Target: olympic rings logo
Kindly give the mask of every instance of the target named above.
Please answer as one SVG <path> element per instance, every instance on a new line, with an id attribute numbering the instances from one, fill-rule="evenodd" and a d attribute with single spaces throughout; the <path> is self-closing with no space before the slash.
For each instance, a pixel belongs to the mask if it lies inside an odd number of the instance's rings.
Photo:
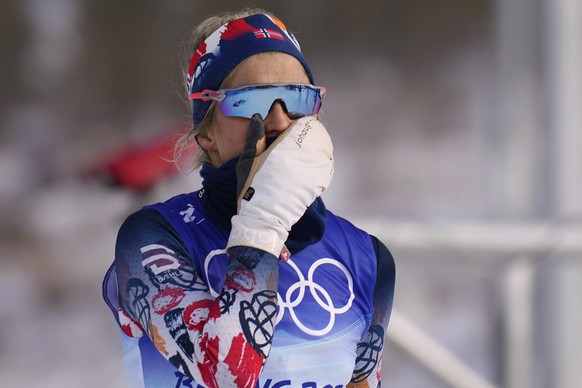
<path id="1" fill-rule="evenodd" d="M 278 294 L 278 303 L 280 307 L 277 319 L 277 324 L 283 317 L 286 309 L 288 309 L 290 316 L 299 329 L 307 334 L 315 336 L 323 336 L 331 331 L 335 323 L 336 315 L 345 313 L 349 310 L 355 297 L 353 289 L 353 280 L 349 272 L 345 266 L 336 260 L 329 258 L 321 258 L 314 262 L 309 269 L 307 279 L 304 276 L 294 262 L 290 258 L 287 262 L 294 270 L 300 280 L 290 286 L 285 293 L 285 299 Z M 313 280 L 314 275 L 317 269 L 324 265 L 332 265 L 338 268 L 346 276 L 347 287 L 350 295 L 348 300 L 342 307 L 335 307 L 334 303 L 330 294 L 325 288 Z M 294 309 L 300 305 L 306 293 L 307 288 L 311 295 L 321 308 L 329 313 L 329 319 L 327 325 L 321 329 L 316 329 L 305 326 L 297 316 Z M 293 299 L 292 295 L 298 290 L 297 296 Z M 323 299 L 319 296 L 322 295 Z"/>
<path id="2" fill-rule="evenodd" d="M 283 319 L 286 309 L 292 320 L 300 330 L 307 334 L 315 336 L 323 336 L 330 332 L 335 324 L 336 316 L 347 312 L 351 307 L 355 296 L 353 288 L 353 279 L 347 268 L 343 264 L 336 260 L 331 258 L 322 258 L 315 261 L 310 267 L 306 278 L 291 258 L 286 262 L 295 272 L 299 280 L 289 286 L 283 297 L 279 292 L 277 293 L 279 310 L 277 316 L 276 323 L 278 323 Z M 336 307 L 330 293 L 321 285 L 314 281 L 314 276 L 317 270 L 324 265 L 332 265 L 339 269 L 345 277 L 347 289 L 349 292 L 349 297 L 346 303 L 342 306 Z M 307 292 L 309 292 L 311 296 L 323 310 L 327 312 L 329 316 L 327 323 L 323 328 L 313 328 L 305 325 L 296 314 L 295 309 L 300 306 Z M 218 249 L 210 252 L 206 258 L 204 264 L 204 270 L 207 276 L 211 260 L 218 255 L 227 253 L 224 249 Z M 218 292 L 209 284 L 209 291 L 214 297 L 218 297 Z"/>

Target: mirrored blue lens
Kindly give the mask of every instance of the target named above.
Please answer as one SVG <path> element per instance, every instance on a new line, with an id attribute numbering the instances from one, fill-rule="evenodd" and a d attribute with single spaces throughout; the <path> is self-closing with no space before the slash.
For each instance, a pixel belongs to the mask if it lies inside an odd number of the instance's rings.
<path id="1" fill-rule="evenodd" d="M 219 108 L 225 116 L 233 116 L 251 118 L 255 113 L 259 113 L 265 119 L 275 101 L 282 101 L 288 114 L 293 117 L 316 114 L 320 111 L 322 98 L 325 94 L 325 89 L 308 85 L 254 85 L 237 89 L 224 89 L 225 97 L 219 104 Z"/>

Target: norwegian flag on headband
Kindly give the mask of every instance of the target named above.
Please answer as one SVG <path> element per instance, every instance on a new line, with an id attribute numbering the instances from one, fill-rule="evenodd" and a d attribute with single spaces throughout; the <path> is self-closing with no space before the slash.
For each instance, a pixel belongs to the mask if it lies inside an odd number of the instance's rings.
<path id="1" fill-rule="evenodd" d="M 207 89 L 218 90 L 224 79 L 241 61 L 255 54 L 272 51 L 286 53 L 296 58 L 303 65 L 311 83 L 314 83 L 310 68 L 300 50 L 300 46 L 293 35 L 279 19 L 263 14 L 258 14 L 232 21 L 220 27 L 207 38 L 194 52 L 188 70 L 187 84 L 188 94 L 196 93 Z M 193 99 L 192 102 L 194 126 L 198 125 L 203 119 L 211 102 Z"/>
<path id="2" fill-rule="evenodd" d="M 267 38 L 271 38 L 275 39 L 284 40 L 283 35 L 280 33 L 273 30 L 265 29 L 263 28 L 258 31 L 254 31 L 254 34 L 257 39 Z"/>

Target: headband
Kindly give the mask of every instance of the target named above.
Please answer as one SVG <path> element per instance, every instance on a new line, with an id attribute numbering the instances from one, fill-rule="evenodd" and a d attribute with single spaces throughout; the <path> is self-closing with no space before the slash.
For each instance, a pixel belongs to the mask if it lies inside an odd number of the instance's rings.
<path id="1" fill-rule="evenodd" d="M 303 66 L 312 84 L 314 83 L 310 68 L 302 54 L 297 40 L 281 21 L 273 17 L 263 14 L 256 14 L 251 16 L 235 20 L 223 25 L 210 35 L 195 51 L 189 65 L 187 81 L 187 89 L 189 94 L 200 92 L 208 89 L 213 90 L 218 90 L 226 76 L 243 60 L 258 53 L 275 51 L 288 54 L 296 58 Z M 199 125 L 204 118 L 210 106 L 211 101 L 192 100 L 193 120 L 195 126 Z"/>

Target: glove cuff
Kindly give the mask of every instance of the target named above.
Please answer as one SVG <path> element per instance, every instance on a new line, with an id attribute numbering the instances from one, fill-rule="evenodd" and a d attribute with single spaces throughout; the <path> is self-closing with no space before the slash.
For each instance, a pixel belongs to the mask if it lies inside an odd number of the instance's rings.
<path id="1" fill-rule="evenodd" d="M 287 239 L 288 231 L 274 229 L 272 225 L 250 217 L 246 217 L 239 215 L 235 215 L 232 219 L 232 227 L 227 244 L 226 250 L 235 246 L 244 246 L 256 248 L 270 253 L 277 257 L 279 257 L 283 248 L 285 240 Z"/>

